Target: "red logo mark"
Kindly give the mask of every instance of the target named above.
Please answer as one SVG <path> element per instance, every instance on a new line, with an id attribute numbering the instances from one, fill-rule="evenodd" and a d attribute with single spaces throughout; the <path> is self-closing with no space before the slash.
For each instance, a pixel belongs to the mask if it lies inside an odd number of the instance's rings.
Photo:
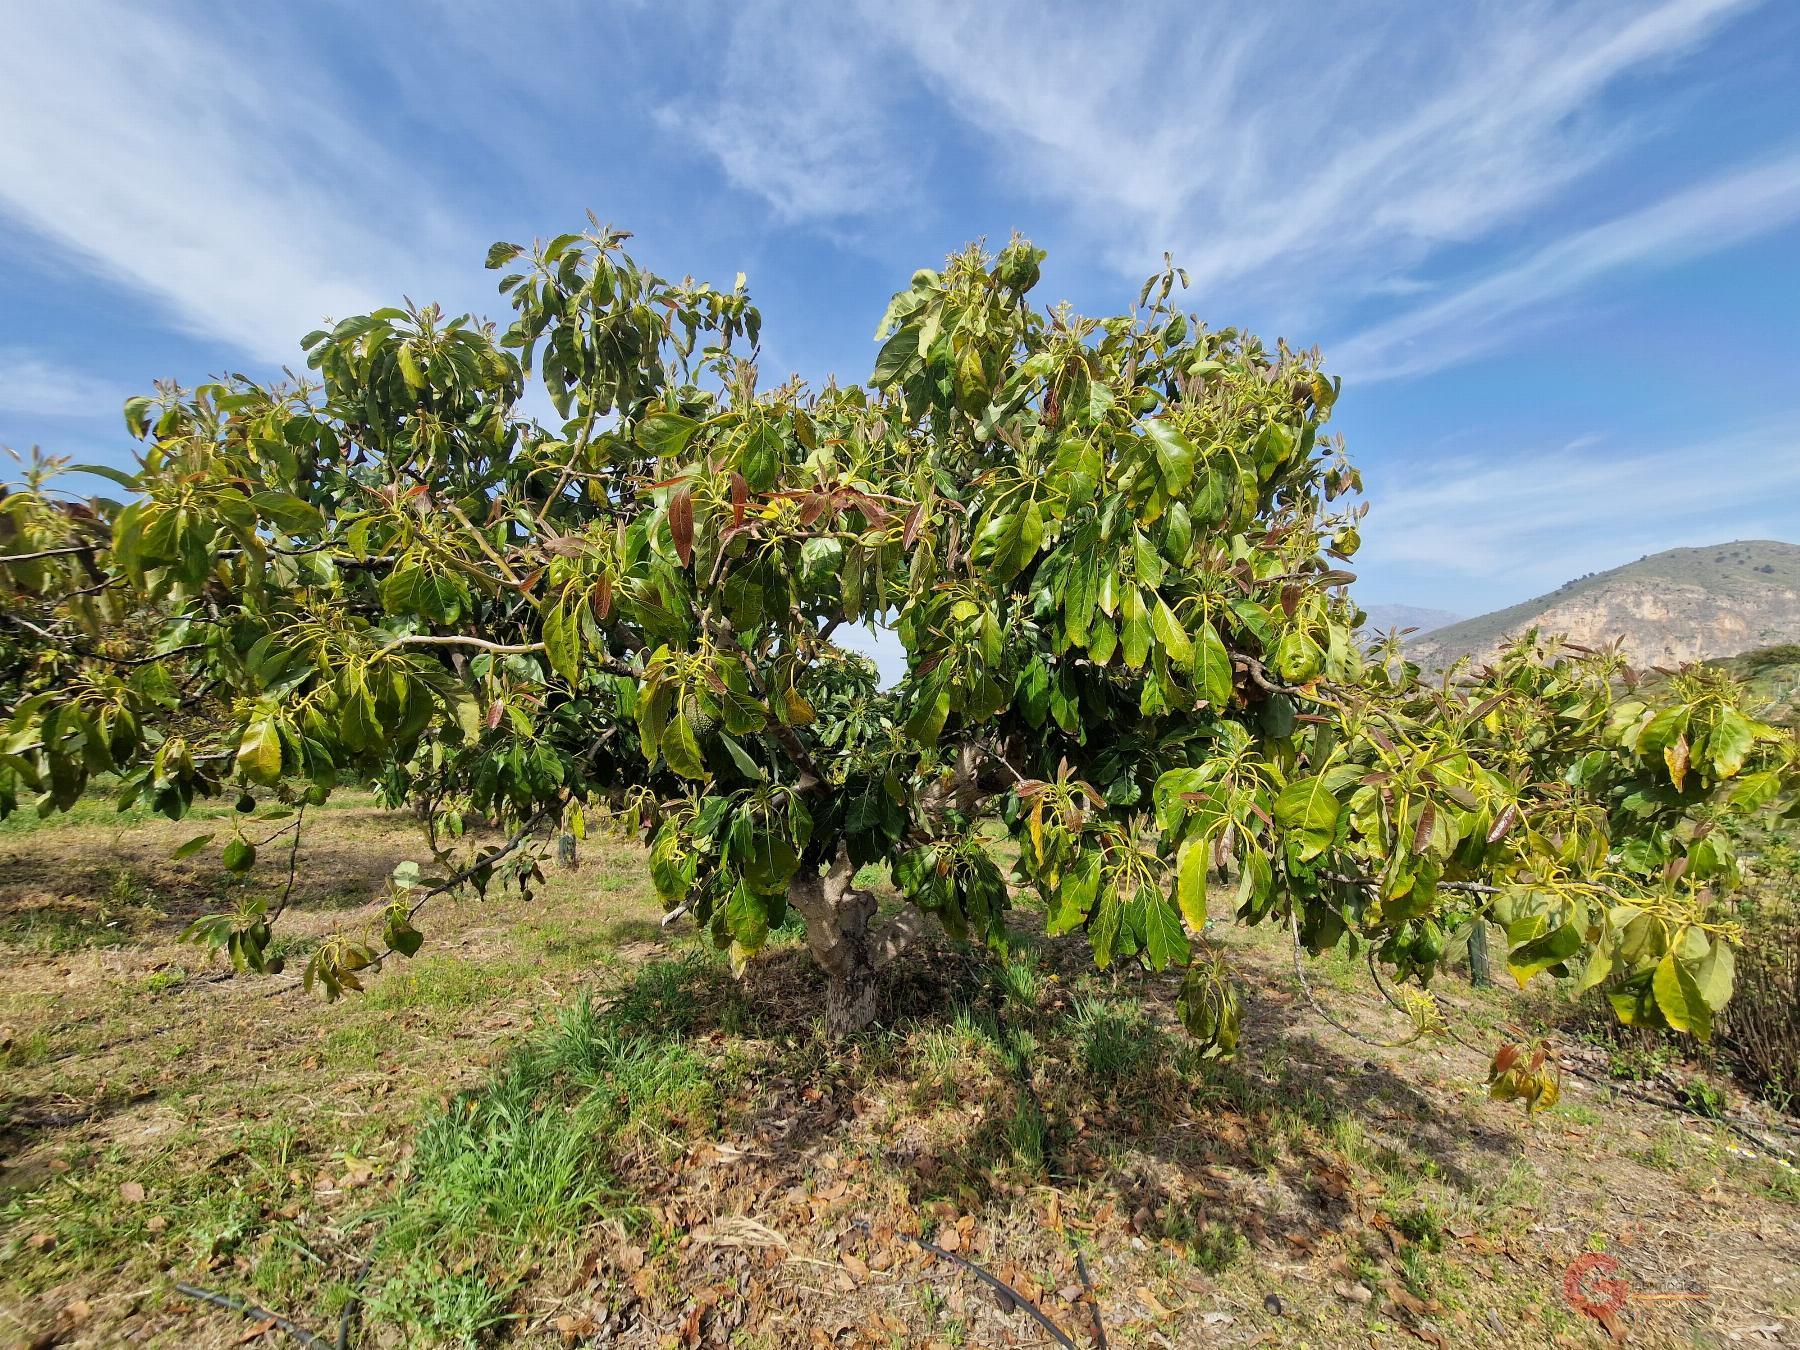
<path id="1" fill-rule="evenodd" d="M 1576 1311 L 1602 1322 L 1609 1321 L 1623 1306 L 1629 1294 L 1628 1282 L 1614 1277 L 1619 1269 L 1619 1262 L 1608 1254 L 1590 1253 L 1573 1260 L 1566 1268 L 1563 1283 L 1565 1298 Z"/>

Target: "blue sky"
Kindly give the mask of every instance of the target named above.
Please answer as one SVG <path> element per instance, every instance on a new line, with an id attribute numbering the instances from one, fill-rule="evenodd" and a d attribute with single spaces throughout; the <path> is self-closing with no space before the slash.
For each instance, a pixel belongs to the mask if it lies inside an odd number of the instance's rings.
<path id="1" fill-rule="evenodd" d="M 0 71 L 0 443 L 128 462 L 118 403 L 156 378 L 276 373 L 316 323 L 408 297 L 501 315 L 481 260 L 487 243 L 578 228 L 586 208 L 635 232 L 638 257 L 660 271 L 729 282 L 742 268 L 763 310 L 766 374 L 866 376 L 887 294 L 967 239 L 1024 232 L 1051 251 L 1039 297 L 1105 313 L 1125 309 L 1166 248 L 1194 275 L 1189 304 L 1207 320 L 1320 346 L 1347 386 L 1336 420 L 1368 480 L 1362 598 L 1478 613 L 1661 548 L 1751 536 L 1800 540 L 1800 454 L 1791 429 L 1800 348 L 1800 6 L 1783 0 L 1226 5 L 857 3 L 167 5 L 65 1 L 12 8 Z"/>

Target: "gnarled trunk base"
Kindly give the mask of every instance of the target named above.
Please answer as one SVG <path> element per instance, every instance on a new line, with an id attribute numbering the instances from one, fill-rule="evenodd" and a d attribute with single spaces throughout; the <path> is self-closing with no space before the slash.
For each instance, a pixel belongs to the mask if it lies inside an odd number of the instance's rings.
<path id="1" fill-rule="evenodd" d="M 799 875 L 790 884 L 788 901 L 805 919 L 809 949 L 828 978 L 825 1014 L 827 1032 L 834 1037 L 848 1036 L 864 1030 L 877 1020 L 881 1008 L 877 973 L 923 930 L 923 913 L 911 908 L 878 929 L 873 926 L 879 903 L 873 893 L 854 887 L 855 866 L 846 853 L 840 853 L 823 875 Z"/>

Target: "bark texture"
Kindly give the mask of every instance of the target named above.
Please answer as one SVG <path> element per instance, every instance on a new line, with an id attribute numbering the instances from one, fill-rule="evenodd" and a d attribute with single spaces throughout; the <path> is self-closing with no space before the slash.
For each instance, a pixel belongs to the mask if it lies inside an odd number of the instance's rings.
<path id="1" fill-rule="evenodd" d="M 880 1014 L 880 992 L 875 975 L 923 931 L 924 913 L 910 907 L 884 926 L 874 926 L 878 905 L 876 895 L 853 885 L 857 868 L 842 851 L 822 875 L 807 874 L 805 869 L 790 884 L 788 901 L 805 918 L 808 943 L 815 960 L 827 974 L 826 1025 L 832 1036 L 846 1036 L 868 1028 Z"/>

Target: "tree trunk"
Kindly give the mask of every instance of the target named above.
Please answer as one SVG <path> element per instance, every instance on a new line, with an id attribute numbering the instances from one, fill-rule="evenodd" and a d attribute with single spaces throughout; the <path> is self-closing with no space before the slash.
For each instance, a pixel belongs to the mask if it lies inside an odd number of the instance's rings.
<path id="1" fill-rule="evenodd" d="M 855 866 L 842 851 L 823 875 L 808 874 L 805 869 L 790 882 L 788 901 L 805 919 L 809 949 L 828 979 L 825 1015 L 827 1032 L 834 1037 L 850 1036 L 872 1025 L 880 1013 L 880 997 L 875 975 L 922 930 L 923 914 L 912 907 L 878 930 L 872 927 L 879 904 L 873 893 L 854 887 Z"/>

